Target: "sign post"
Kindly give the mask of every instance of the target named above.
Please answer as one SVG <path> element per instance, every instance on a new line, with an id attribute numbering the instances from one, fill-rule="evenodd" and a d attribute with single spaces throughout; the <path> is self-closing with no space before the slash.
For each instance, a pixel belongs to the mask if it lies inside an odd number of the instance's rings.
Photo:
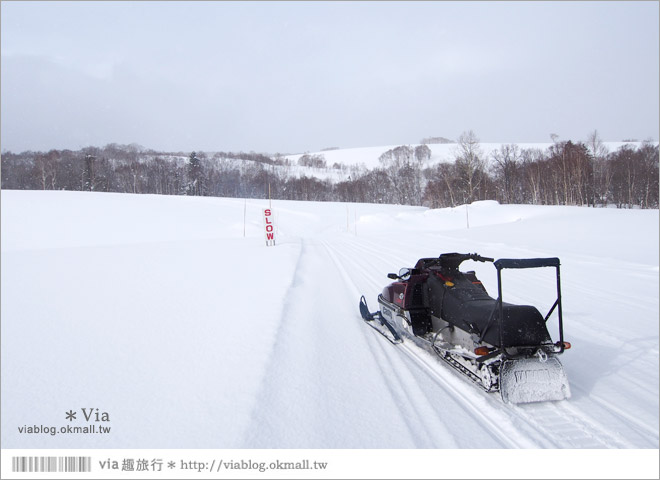
<path id="1" fill-rule="evenodd" d="M 266 246 L 275 246 L 275 240 L 274 219 L 271 208 L 263 209 L 265 232 Z"/>

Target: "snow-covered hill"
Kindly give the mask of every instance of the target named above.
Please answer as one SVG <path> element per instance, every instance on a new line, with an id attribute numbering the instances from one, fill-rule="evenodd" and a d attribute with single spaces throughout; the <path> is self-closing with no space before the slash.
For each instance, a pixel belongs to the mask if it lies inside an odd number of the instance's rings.
<path id="1" fill-rule="evenodd" d="M 380 167 L 379 157 L 385 152 L 399 145 L 382 146 L 338 149 L 308 153 L 306 154 L 322 156 L 329 167 L 335 164 L 349 166 L 360 165 L 370 169 Z M 446 162 L 454 162 L 460 146 L 454 142 L 444 144 L 427 144 L 432 153 L 428 165 Z M 504 143 L 482 143 L 478 145 L 486 159 L 490 158 L 491 153 L 500 149 Z M 553 143 L 515 143 L 521 149 L 535 149 L 546 151 Z M 614 152 L 624 145 L 639 146 L 641 142 L 602 142 L 609 152 Z M 285 156 L 295 164 L 303 154 Z M 419 146 L 418 144 L 411 144 L 413 148 Z"/>
<path id="2" fill-rule="evenodd" d="M 490 201 L 441 210 L 383 205 L 272 201 L 277 227 L 277 246 L 265 247 L 261 212 L 268 201 L 71 192 L 2 191 L 2 443 L 4 448 L 533 448 L 658 448 L 658 211 L 502 205 Z M 385 275 L 419 259 L 449 251 L 474 252 L 493 257 L 559 256 L 561 260 L 566 339 L 574 346 L 562 356 L 574 396 L 566 402 L 512 406 L 476 388 L 444 365 L 408 345 L 393 346 L 362 323 L 357 307 L 361 293 L 372 303 L 388 280 Z M 65 426 L 64 411 L 88 406 L 109 413 L 112 432 L 106 435 L 58 435 L 21 433 L 18 428 L 32 425 Z M 511 274 L 507 289 L 510 300 L 534 303 L 544 310 L 553 299 L 551 277 L 535 281 Z M 492 265 L 473 265 L 491 295 L 497 283 Z"/>

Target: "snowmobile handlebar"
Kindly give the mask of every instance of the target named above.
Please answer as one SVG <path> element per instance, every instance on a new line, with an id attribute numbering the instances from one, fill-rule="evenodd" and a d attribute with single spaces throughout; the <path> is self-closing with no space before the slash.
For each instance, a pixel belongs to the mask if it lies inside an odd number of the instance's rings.
<path id="1" fill-rule="evenodd" d="M 461 263 L 466 260 L 471 260 L 483 262 L 493 262 L 495 259 L 488 257 L 483 257 L 476 253 L 469 253 L 465 254 L 459 253 L 447 253 L 445 254 L 441 254 L 438 258 L 431 261 L 427 266 L 438 265 L 447 268 L 451 270 L 458 269 Z"/>
<path id="2" fill-rule="evenodd" d="M 470 254 L 469 258 L 475 261 L 486 262 L 494 262 L 494 258 L 488 257 L 483 257 L 475 253 L 476 254 Z"/>

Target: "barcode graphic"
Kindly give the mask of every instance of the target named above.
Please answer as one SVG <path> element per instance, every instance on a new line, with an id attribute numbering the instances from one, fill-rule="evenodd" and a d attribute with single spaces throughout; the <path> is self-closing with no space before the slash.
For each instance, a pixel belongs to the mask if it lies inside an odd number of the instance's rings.
<path id="1" fill-rule="evenodd" d="M 91 472 L 91 457 L 66 457 L 42 456 L 38 457 L 34 456 L 22 456 L 18 457 L 12 457 L 12 472 Z"/>

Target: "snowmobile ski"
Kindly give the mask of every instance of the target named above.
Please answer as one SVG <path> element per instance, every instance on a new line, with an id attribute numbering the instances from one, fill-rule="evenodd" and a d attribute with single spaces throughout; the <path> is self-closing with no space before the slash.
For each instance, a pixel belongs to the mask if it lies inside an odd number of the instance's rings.
<path id="1" fill-rule="evenodd" d="M 365 322 L 383 336 L 389 341 L 394 344 L 402 343 L 403 341 L 392 325 L 386 320 L 383 317 L 379 311 L 371 313 L 368 308 L 366 300 L 363 295 L 360 300 L 360 313 Z"/>

